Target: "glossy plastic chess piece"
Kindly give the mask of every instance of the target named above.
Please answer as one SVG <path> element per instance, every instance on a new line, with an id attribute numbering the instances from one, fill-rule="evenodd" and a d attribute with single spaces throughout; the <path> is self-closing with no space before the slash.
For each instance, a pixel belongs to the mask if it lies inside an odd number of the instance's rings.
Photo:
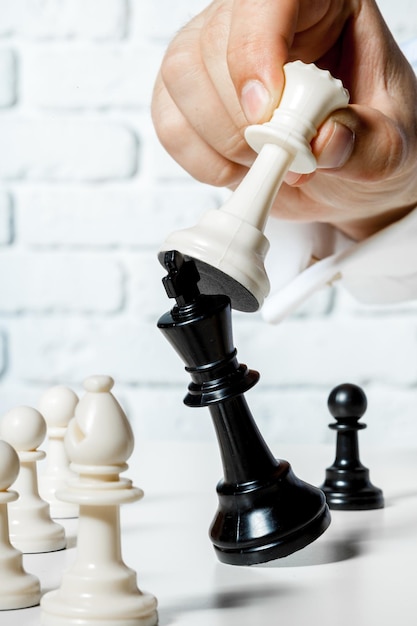
<path id="1" fill-rule="evenodd" d="M 41 623 L 46 626 L 104 625 L 109 626 L 154 626 L 157 622 L 156 600 L 153 595 L 139 591 L 136 581 L 136 573 L 122 561 L 120 525 L 120 505 L 139 500 L 143 495 L 143 491 L 135 487 L 129 479 L 119 477 L 128 467 L 126 461 L 133 451 L 134 441 L 132 430 L 125 414 L 111 392 L 114 382 L 109 376 L 92 376 L 83 383 L 86 393 L 77 405 L 75 417 L 68 426 L 65 441 L 72 469 L 77 474 L 65 490 L 57 496 L 79 505 L 79 522 L 76 561 L 64 575 L 59 589 L 46 594 L 41 600 L 42 614 Z"/>
<path id="2" fill-rule="evenodd" d="M 0 441 L 0 581 L 0 610 L 21 609 L 38 605 L 41 594 L 39 580 L 33 575 L 26 572 L 23 567 L 22 553 L 12 546 L 9 539 L 8 504 L 18 499 L 18 493 L 9 489 L 18 476 L 20 465 L 18 455 L 11 445 L 4 441 Z"/>
<path id="3" fill-rule="evenodd" d="M 50 504 L 50 510 L 52 518 L 74 518 L 78 516 L 78 506 L 58 499 L 55 495 L 57 491 L 66 487 L 68 481 L 73 475 L 69 467 L 69 461 L 64 442 L 65 435 L 69 422 L 74 416 L 76 406 L 78 402 L 78 397 L 73 390 L 63 385 L 57 385 L 46 390 L 40 399 L 39 410 L 47 423 L 48 450 L 45 471 L 39 475 L 39 488 L 41 496 Z"/>
<path id="4" fill-rule="evenodd" d="M 15 489 L 19 494 L 19 498 L 9 506 L 10 537 L 12 544 L 24 553 L 36 553 L 56 551 L 65 548 L 66 544 L 65 532 L 63 527 L 51 519 L 49 504 L 39 496 L 37 463 L 45 458 L 45 452 L 37 449 L 44 440 L 46 435 L 46 423 L 40 412 L 29 406 L 17 406 L 4 415 L 0 425 L 0 437 L 12 445 L 18 453 L 20 464 L 20 472 L 15 483 Z"/>
<path id="5" fill-rule="evenodd" d="M 314 66 L 295 61 L 284 65 L 286 84 L 280 103 L 269 123 L 247 127 L 245 135 L 247 142 L 259 154 L 246 176 L 227 202 L 219 209 L 212 209 L 205 213 L 194 227 L 172 233 L 168 236 L 161 249 L 159 259 L 163 265 L 165 252 L 177 249 L 184 257 L 194 259 L 200 275 L 200 291 L 205 294 L 224 294 L 230 296 L 232 308 L 249 312 L 259 310 L 271 287 L 263 263 L 269 248 L 269 243 L 263 232 L 272 204 L 288 170 L 303 173 L 313 172 L 317 164 L 309 146 L 318 128 L 331 112 L 347 105 L 349 96 L 339 80 L 334 79 L 329 73 Z"/>
<path id="6" fill-rule="evenodd" d="M 336 423 L 329 424 L 329 428 L 337 431 L 336 456 L 334 463 L 326 470 L 325 481 L 321 488 L 325 494 L 330 509 L 345 510 L 362 510 L 382 508 L 384 504 L 383 491 L 371 483 L 368 470 L 360 461 L 359 455 L 358 434 L 359 430 L 366 428 L 366 424 L 358 422 L 367 409 L 367 397 L 361 388 L 352 384 L 342 384 L 334 389 L 329 396 L 328 405 L 330 412 L 336 419 Z"/>
<path id="7" fill-rule="evenodd" d="M 243 394 L 257 383 L 259 374 L 238 363 L 232 337 L 230 299 L 224 295 L 201 295 L 198 287 L 199 275 L 193 260 L 187 261 L 177 252 L 166 253 L 165 264 L 169 274 L 163 279 L 168 296 L 176 299 L 176 306 L 160 318 L 158 326 L 183 360 L 192 379 L 184 403 L 189 406 L 196 407 L 209 406 L 219 445 L 225 477 L 217 485 L 219 507 L 210 530 L 210 535 L 219 561 L 235 565 L 251 565 L 283 557 L 308 545 L 324 532 L 331 520 L 324 495 L 320 490 L 305 483 L 295 476 L 288 462 L 274 458 L 257 427 Z"/>

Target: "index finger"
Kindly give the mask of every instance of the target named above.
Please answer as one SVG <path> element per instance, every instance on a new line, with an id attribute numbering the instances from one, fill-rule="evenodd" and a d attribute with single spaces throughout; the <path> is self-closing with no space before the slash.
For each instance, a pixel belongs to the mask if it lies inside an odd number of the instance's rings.
<path id="1" fill-rule="evenodd" d="M 288 55 L 297 25 L 299 2 L 292 0 L 235 0 L 233 3 L 227 56 L 230 75 L 248 121 L 254 123 L 267 121 L 278 104 L 284 84 L 283 66 L 288 59 Z"/>

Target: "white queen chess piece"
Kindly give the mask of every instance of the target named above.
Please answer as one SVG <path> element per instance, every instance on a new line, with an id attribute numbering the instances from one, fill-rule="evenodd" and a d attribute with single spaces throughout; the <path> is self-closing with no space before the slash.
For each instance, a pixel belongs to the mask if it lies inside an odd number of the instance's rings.
<path id="1" fill-rule="evenodd" d="M 61 501 L 56 496 L 56 492 L 66 487 L 68 480 L 74 475 L 70 469 L 68 456 L 65 448 L 64 441 L 66 430 L 70 421 L 74 416 L 75 411 L 79 398 L 73 390 L 63 385 L 56 385 L 46 390 L 40 398 L 39 409 L 47 424 L 48 447 L 45 471 L 39 475 L 39 487 L 41 496 L 50 504 L 51 517 L 62 519 L 78 517 L 78 506 L 72 503 Z"/>
<path id="2" fill-rule="evenodd" d="M 46 423 L 42 415 L 34 408 L 27 406 L 17 406 L 9 411 L 4 415 L 0 424 L 0 437 L 13 446 L 18 454 L 20 462 L 20 471 L 14 486 L 19 495 L 18 499 L 9 505 L 10 538 L 13 545 L 24 553 L 36 553 L 57 551 L 66 548 L 65 529 L 51 519 L 49 504 L 39 496 L 37 463 L 46 457 L 45 452 L 37 449 L 44 440 L 46 435 Z"/>
<path id="3" fill-rule="evenodd" d="M 349 95 L 340 80 L 332 77 L 329 72 L 310 64 L 294 61 L 284 65 L 285 88 L 280 102 L 270 121 L 264 124 L 249 126 L 245 132 L 246 141 L 258 154 L 248 173 L 230 197 L 220 209 L 210 209 L 202 215 L 196 225 L 170 234 L 164 242 L 158 256 L 163 265 L 165 253 L 175 250 L 195 261 L 200 277 L 199 288 L 203 294 L 225 294 L 230 297 L 232 308 L 249 312 L 260 309 L 271 288 L 264 264 L 270 244 L 264 233 L 271 207 L 287 172 L 310 173 L 316 169 L 316 160 L 311 150 L 310 143 L 319 127 L 332 111 L 347 106 Z"/>
<path id="4" fill-rule="evenodd" d="M 114 382 L 110 376 L 92 376 L 83 383 L 86 393 L 77 405 L 75 416 L 68 426 L 65 442 L 72 469 L 78 476 L 68 484 L 68 488 L 56 496 L 79 505 L 79 523 L 76 561 L 64 575 L 59 589 L 48 593 L 42 599 L 42 625 L 47 626 L 86 626 L 90 624 L 112 626 L 154 626 L 158 621 L 156 599 L 150 594 L 142 592 L 137 586 L 136 573 L 123 562 L 121 550 L 120 505 L 139 500 L 143 495 L 142 490 L 133 486 L 130 480 L 119 476 L 127 467 L 126 461 L 132 453 L 134 445 L 134 437 L 126 415 L 111 392 Z"/>
<path id="5" fill-rule="evenodd" d="M 9 537 L 9 527 L 7 505 L 18 498 L 17 492 L 9 489 L 18 476 L 20 465 L 18 455 L 12 446 L 6 442 L 0 440 L 0 581 L 0 610 L 22 609 L 39 604 L 41 594 L 39 580 L 33 575 L 26 572 L 23 567 L 22 553 L 12 546 Z"/>

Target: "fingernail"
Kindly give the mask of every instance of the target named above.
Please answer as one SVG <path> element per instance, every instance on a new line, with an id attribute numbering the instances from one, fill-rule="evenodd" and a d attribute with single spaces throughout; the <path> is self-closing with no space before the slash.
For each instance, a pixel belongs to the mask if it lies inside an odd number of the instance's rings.
<path id="1" fill-rule="evenodd" d="M 264 120 L 265 117 L 271 104 L 271 97 L 268 91 L 261 82 L 254 80 L 249 80 L 244 86 L 241 93 L 241 103 L 242 109 L 249 123 L 254 124 Z"/>
<path id="2" fill-rule="evenodd" d="M 333 131 L 323 149 L 317 158 L 317 164 L 318 168 L 327 169 L 334 169 L 341 168 L 347 161 L 352 153 L 354 147 L 355 137 L 354 132 L 342 124 L 335 122 L 333 124 Z"/>

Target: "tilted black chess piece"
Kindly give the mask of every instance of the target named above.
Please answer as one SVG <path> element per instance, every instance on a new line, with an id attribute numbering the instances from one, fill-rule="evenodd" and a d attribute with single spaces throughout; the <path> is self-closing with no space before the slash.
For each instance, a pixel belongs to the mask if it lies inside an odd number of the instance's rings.
<path id="1" fill-rule="evenodd" d="M 296 477 L 287 461 L 275 459 L 259 431 L 243 394 L 257 383 L 260 374 L 238 363 L 232 335 L 230 299 L 224 295 L 201 295 L 198 287 L 199 275 L 194 261 L 185 259 L 179 252 L 167 252 L 164 257 L 164 264 L 169 273 L 163 280 L 168 296 L 176 299 L 176 304 L 171 311 L 160 318 L 158 326 L 183 360 L 192 379 L 184 403 L 193 407 L 208 406 L 214 424 L 222 460 L 224 476 L 217 486 L 219 506 L 210 529 L 210 536 L 219 560 L 234 565 L 250 565 L 284 557 L 304 547 L 319 537 L 330 523 L 330 515 L 323 492 Z"/>
<path id="2" fill-rule="evenodd" d="M 325 481 L 321 488 L 325 493 L 328 504 L 331 509 L 346 510 L 361 510 L 382 508 L 384 504 L 383 491 L 371 483 L 368 470 L 361 462 L 359 458 L 358 431 L 366 428 L 366 424 L 358 422 L 367 409 L 367 397 L 361 388 L 353 384 L 346 383 L 338 386 L 329 394 L 328 405 L 330 412 L 336 419 L 336 423 L 329 424 L 329 428 L 337 430 L 336 457 L 333 465 L 326 469 Z"/>

